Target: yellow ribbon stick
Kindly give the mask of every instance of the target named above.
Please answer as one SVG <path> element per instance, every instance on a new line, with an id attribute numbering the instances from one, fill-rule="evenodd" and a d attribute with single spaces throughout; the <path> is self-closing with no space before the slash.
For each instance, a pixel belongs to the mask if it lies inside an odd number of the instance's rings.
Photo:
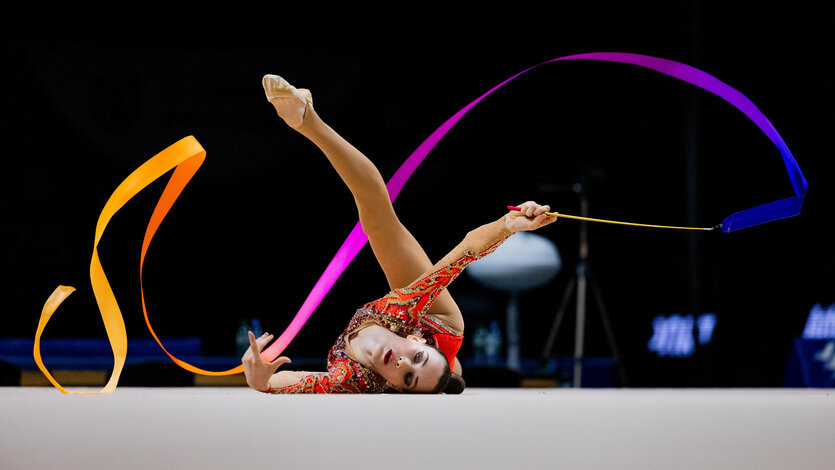
<path id="1" fill-rule="evenodd" d="M 171 197 L 170 187 L 175 187 L 174 200 L 205 159 L 205 151 L 192 135 L 175 143 L 150 159 L 128 176 L 114 191 L 103 208 L 98 220 L 95 233 L 90 269 L 91 284 L 114 356 L 114 367 L 109 381 L 100 392 L 72 392 L 65 389 L 53 378 L 44 365 L 40 353 L 40 339 L 44 329 L 52 315 L 65 298 L 76 289 L 68 286 L 59 286 L 48 299 L 43 308 L 36 333 L 33 353 L 36 364 L 54 386 L 64 393 L 111 393 L 116 387 L 125 362 L 127 350 L 127 338 L 124 320 L 99 258 L 97 247 L 107 225 L 114 215 L 134 196 L 157 179 L 177 166 L 162 198 Z M 147 247 L 143 246 L 143 257 Z"/>
<path id="2" fill-rule="evenodd" d="M 557 218 L 564 218 L 585 221 L 597 222 L 621 225 L 654 228 L 668 229 L 689 230 L 711 231 L 717 229 L 714 227 L 697 227 L 675 226 L 644 224 L 618 221 L 575 216 L 554 212 L 546 212 L 547 215 L 554 215 L 559 217 Z"/>

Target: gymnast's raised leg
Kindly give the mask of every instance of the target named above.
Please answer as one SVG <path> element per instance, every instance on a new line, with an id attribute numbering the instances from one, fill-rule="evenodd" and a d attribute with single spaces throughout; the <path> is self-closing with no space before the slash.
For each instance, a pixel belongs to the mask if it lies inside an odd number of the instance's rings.
<path id="1" fill-rule="evenodd" d="M 407 286 L 434 265 L 418 242 L 399 220 L 391 203 L 385 183 L 376 166 L 363 154 L 339 135 L 320 118 L 313 107 L 309 90 L 294 88 L 279 76 L 267 75 L 262 81 L 268 99 L 288 125 L 312 141 L 326 156 L 354 197 L 363 229 L 368 236 L 371 247 L 392 289 Z M 430 313 L 443 312 L 446 319 L 460 319 L 449 326 L 463 331 L 463 319 L 457 306 L 446 289 L 436 300 L 430 309 Z"/>

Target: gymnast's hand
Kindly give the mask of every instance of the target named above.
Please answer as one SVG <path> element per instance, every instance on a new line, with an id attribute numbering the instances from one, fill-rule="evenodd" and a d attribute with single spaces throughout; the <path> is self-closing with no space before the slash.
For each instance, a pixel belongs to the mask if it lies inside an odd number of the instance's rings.
<path id="1" fill-rule="evenodd" d="M 540 205 L 533 201 L 529 201 L 517 206 L 522 210 L 518 211 L 512 210 L 505 217 L 505 223 L 508 229 L 515 231 L 530 231 L 535 230 L 552 223 L 557 220 L 557 215 L 548 215 L 545 213 L 550 211 L 550 206 L 546 205 Z"/>
<path id="2" fill-rule="evenodd" d="M 250 348 L 246 351 L 242 357 L 242 363 L 248 385 L 252 388 L 259 391 L 266 391 L 270 388 L 269 381 L 272 376 L 279 367 L 283 364 L 291 362 L 289 358 L 282 356 L 271 362 L 264 361 L 261 356 L 261 349 L 273 339 L 273 335 L 266 333 L 256 340 L 251 330 L 249 334 Z"/>

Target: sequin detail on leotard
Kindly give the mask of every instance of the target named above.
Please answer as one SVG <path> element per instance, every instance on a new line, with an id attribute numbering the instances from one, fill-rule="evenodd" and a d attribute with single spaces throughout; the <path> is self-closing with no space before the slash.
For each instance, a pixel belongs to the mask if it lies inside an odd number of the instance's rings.
<path id="1" fill-rule="evenodd" d="M 428 344 L 436 345 L 435 335 L 443 335 L 447 339 L 438 345 L 448 358 L 453 358 L 460 348 L 463 334 L 445 325 L 442 321 L 426 313 L 434 300 L 464 269 L 469 263 L 493 252 L 502 243 L 503 239 L 476 255 L 468 252 L 451 264 L 403 288 L 389 292 L 386 296 L 364 305 L 357 311 L 329 351 L 326 372 L 310 374 L 294 385 L 269 390 L 270 393 L 284 394 L 305 393 L 381 393 L 387 389 L 386 379 L 348 356 L 346 350 L 348 337 L 361 327 L 370 323 L 381 326 L 403 337 L 411 334 L 425 338 Z"/>

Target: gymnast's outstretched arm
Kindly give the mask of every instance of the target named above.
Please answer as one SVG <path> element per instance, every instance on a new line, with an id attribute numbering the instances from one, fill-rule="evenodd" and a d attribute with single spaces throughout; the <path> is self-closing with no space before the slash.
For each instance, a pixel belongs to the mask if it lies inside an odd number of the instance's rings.
<path id="1" fill-rule="evenodd" d="M 272 376 L 269 381 L 269 389 L 278 389 L 296 384 L 303 380 L 309 376 L 317 374 L 324 374 L 321 372 L 299 371 L 282 370 L 284 371 L 279 371 Z"/>
<path id="2" fill-rule="evenodd" d="M 556 221 L 557 217 L 545 214 L 551 210 L 549 205 L 540 205 L 533 201 L 529 201 L 519 205 L 520 211 L 510 211 L 498 220 L 481 226 L 469 232 L 461 243 L 460 243 L 442 259 L 429 270 L 427 274 L 448 265 L 468 253 L 477 254 L 482 252 L 516 232 L 521 231 L 533 231 Z"/>
<path id="3" fill-rule="evenodd" d="M 249 331 L 250 346 L 242 357 L 242 362 L 248 386 L 260 392 L 283 394 L 358 393 L 363 391 L 357 386 L 356 380 L 351 380 L 354 373 L 346 361 L 330 364 L 327 372 L 289 371 L 275 371 L 283 364 L 290 362 L 289 358 L 282 356 L 271 362 L 265 362 L 261 356 L 262 349 L 273 339 L 273 335 L 266 333 L 256 339 L 253 334 Z"/>
<path id="4" fill-rule="evenodd" d="M 424 278 L 455 263 L 462 258 L 469 255 L 479 255 L 518 231 L 532 231 L 554 222 L 558 217 L 545 214 L 551 210 L 549 205 L 540 205 L 530 200 L 520 205 L 520 211 L 511 211 L 496 221 L 483 225 L 469 232 L 462 241 L 443 258 L 421 275 L 418 279 Z M 464 323 L 460 310 L 456 309 L 447 310 L 430 309 L 429 314 L 441 320 L 446 324 L 462 331 Z"/>

